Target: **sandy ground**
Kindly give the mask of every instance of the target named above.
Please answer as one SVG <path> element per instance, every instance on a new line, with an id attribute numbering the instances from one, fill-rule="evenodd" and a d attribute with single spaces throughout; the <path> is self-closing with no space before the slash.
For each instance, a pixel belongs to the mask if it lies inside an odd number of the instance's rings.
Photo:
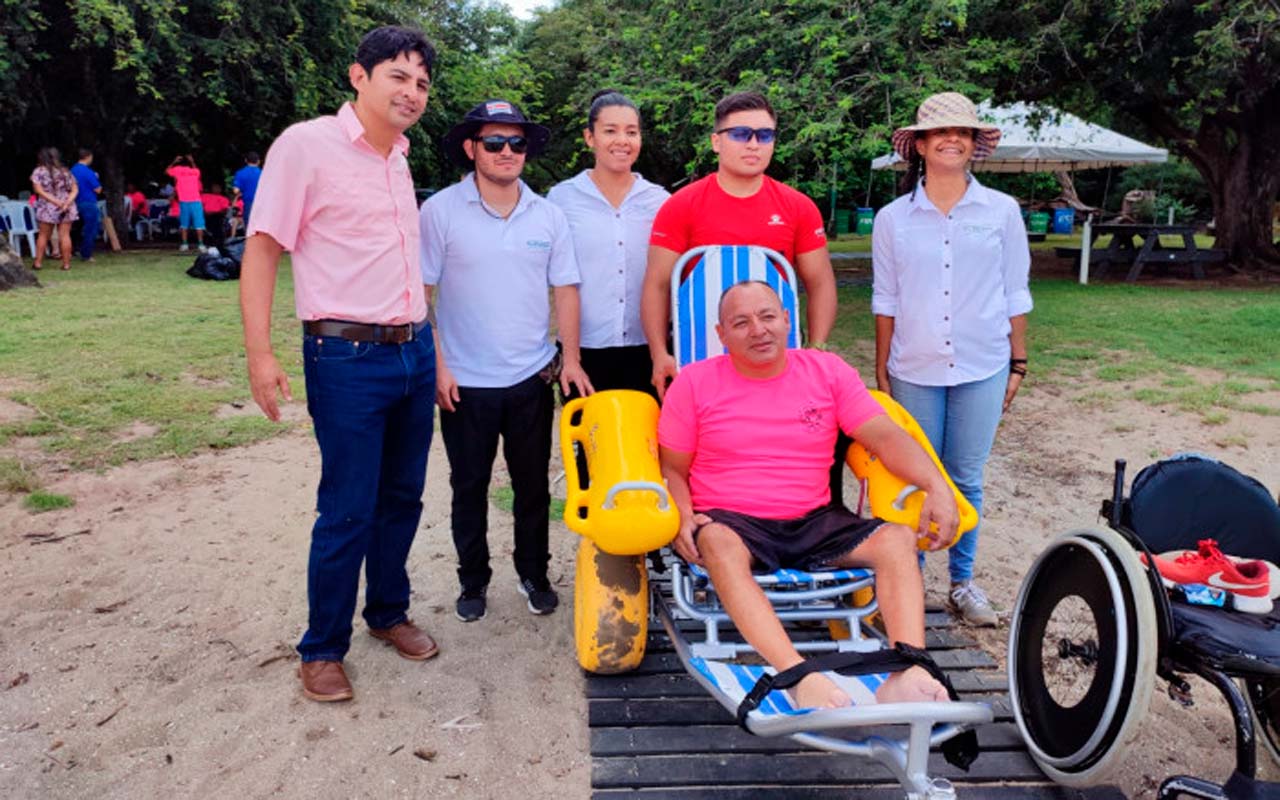
<path id="1" fill-rule="evenodd" d="M 533 618 L 516 592 L 510 563 L 509 514 L 491 510 L 496 569 L 488 619 L 463 625 L 451 615 L 456 586 L 448 527 L 447 465 L 437 437 L 429 467 L 426 509 L 409 565 L 415 588 L 413 615 L 441 642 L 441 656 L 424 663 L 406 662 L 357 626 L 347 664 L 356 687 L 355 702 L 321 706 L 299 696 L 293 649 L 306 616 L 304 575 L 318 456 L 299 406 L 289 409 L 297 430 L 257 446 L 187 459 L 125 466 L 102 474 L 51 472 L 48 489 L 76 497 L 75 508 L 32 516 L 14 498 L 0 499 L 0 575 L 6 600 L 0 610 L 0 797 L 286 796 L 291 797 L 587 797 L 590 773 L 581 673 L 574 662 L 570 610 Z M 1232 412 L 1227 423 L 1208 427 L 1196 416 L 1122 400 L 1098 401 L 1094 386 L 1041 382 L 1030 387 L 1005 421 L 988 472 L 987 512 L 978 577 L 1000 606 L 1011 608 L 1022 575 L 1048 539 L 1073 526 L 1099 524 L 1096 508 L 1109 491 L 1112 460 L 1124 456 L 1135 467 L 1184 449 L 1209 453 L 1280 488 L 1280 418 Z M 1221 781 L 1233 766 L 1232 726 L 1225 705 L 1201 682 L 1194 710 L 1176 707 L 1158 682 L 1151 713 L 1124 772 L 1114 779 L 1132 797 L 1149 797 L 1159 778 L 1185 768 Z M 575 536 L 553 523 L 551 575 L 570 604 Z M 945 559 L 933 558 L 928 568 L 930 600 L 941 603 Z M 1006 630 L 976 633 L 987 650 L 1003 664 Z M 1250 400 L 1280 406 L 1272 392 Z"/>

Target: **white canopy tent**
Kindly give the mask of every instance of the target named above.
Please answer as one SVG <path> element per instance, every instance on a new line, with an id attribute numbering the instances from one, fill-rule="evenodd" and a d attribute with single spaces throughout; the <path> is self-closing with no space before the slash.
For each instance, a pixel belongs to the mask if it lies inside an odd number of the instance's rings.
<path id="1" fill-rule="evenodd" d="M 1156 148 L 1051 107 L 1019 103 L 996 107 L 986 100 L 978 106 L 979 117 L 998 126 L 1003 135 L 992 157 L 972 163 L 973 172 L 1055 172 L 1165 162 L 1168 158 L 1167 150 Z M 906 165 L 895 152 L 872 160 L 872 169 L 905 169 Z"/>

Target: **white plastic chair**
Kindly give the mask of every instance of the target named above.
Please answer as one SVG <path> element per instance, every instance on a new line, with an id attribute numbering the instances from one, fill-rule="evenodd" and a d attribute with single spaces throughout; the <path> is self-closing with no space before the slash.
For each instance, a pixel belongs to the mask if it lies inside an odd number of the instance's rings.
<path id="1" fill-rule="evenodd" d="M 34 211 L 27 203 L 12 201 L 0 203 L 0 212 L 3 216 L 7 227 L 10 244 L 16 254 L 21 255 L 21 250 L 18 243 L 20 237 L 25 237 L 32 256 L 36 255 L 36 236 L 38 229 L 34 215 Z"/>

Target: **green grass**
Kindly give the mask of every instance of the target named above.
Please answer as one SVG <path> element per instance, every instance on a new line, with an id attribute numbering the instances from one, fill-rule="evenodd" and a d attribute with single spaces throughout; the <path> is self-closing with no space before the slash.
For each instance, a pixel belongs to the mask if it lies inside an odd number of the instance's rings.
<path id="1" fill-rule="evenodd" d="M 493 487 L 490 493 L 490 499 L 496 507 L 507 512 L 512 512 L 514 507 L 514 490 L 509 486 L 501 485 Z M 550 517 L 553 521 L 563 519 L 565 507 L 565 501 L 552 496 L 549 503 Z"/>
<path id="2" fill-rule="evenodd" d="M 47 270 L 40 275 L 44 288 L 0 292 L 0 374 L 12 380 L 11 398 L 36 410 L 35 420 L 0 426 L 0 447 L 16 436 L 40 437 L 45 447 L 78 467 L 98 467 L 132 460 L 185 455 L 204 449 L 230 447 L 266 438 L 284 429 L 255 414 L 218 419 L 216 412 L 228 403 L 249 401 L 238 309 L 238 284 L 196 280 L 184 275 L 193 255 L 143 250 L 137 253 L 100 254 L 94 266 L 77 266 L 68 273 Z M 292 316 L 292 280 L 285 262 L 277 289 L 273 325 L 276 348 L 298 399 L 303 393 L 297 328 Z M 128 427 L 139 422 L 155 428 L 154 436 L 121 437 Z"/>
<path id="3" fill-rule="evenodd" d="M 75 505 L 74 499 L 65 495 L 50 493 L 40 490 L 29 493 L 24 501 L 26 507 L 36 513 L 71 507 Z"/>
<path id="4" fill-rule="evenodd" d="M 13 458 L 0 458 L 0 492 L 15 493 L 29 493 L 38 489 L 42 484 L 36 472 L 21 461 Z"/>
<path id="5" fill-rule="evenodd" d="M 1035 251 L 1051 251 L 1057 247 L 1081 247 L 1082 234 L 1078 228 L 1074 234 L 1046 234 L 1042 240 L 1030 242 L 1030 248 Z M 830 252 L 870 252 L 872 237 L 853 234 L 843 234 L 829 241 Z M 1184 245 L 1181 236 L 1161 236 L 1161 246 L 1168 248 L 1180 248 Z M 1198 234 L 1194 237 L 1198 248 L 1212 248 L 1216 239 L 1209 235 Z M 1112 236 L 1100 236 L 1094 243 L 1094 248 L 1101 248 L 1109 246 Z"/>

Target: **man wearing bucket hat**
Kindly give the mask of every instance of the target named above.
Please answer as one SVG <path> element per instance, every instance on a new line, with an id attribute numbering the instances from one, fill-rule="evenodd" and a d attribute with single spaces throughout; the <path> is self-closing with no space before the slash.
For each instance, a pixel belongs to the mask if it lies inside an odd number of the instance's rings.
<path id="1" fill-rule="evenodd" d="M 916 124 L 897 129 L 892 138 L 895 151 L 907 164 L 911 190 L 878 212 L 873 227 L 873 312 L 876 321 L 876 384 L 902 404 L 920 424 L 958 488 L 981 512 L 984 470 L 1003 410 L 1008 410 L 1027 372 L 1026 315 L 1033 308 L 1028 286 L 1030 254 L 1018 204 L 1013 198 L 982 186 L 969 171 L 970 162 L 991 156 L 1001 136 L 998 128 L 979 119 L 974 103 L 959 93 L 949 92 L 930 96 L 919 106 Z M 947 607 L 970 624 L 996 625 L 998 617 L 985 593 L 973 581 L 979 527 L 965 534 L 949 551 L 950 590 Z"/>
<path id="2" fill-rule="evenodd" d="M 476 105 L 443 139 L 444 149 L 457 164 L 471 170 L 457 183 L 431 196 L 420 209 L 421 275 L 430 299 L 436 293 L 437 345 L 437 397 L 453 492 L 451 517 L 461 591 L 456 604 L 456 616 L 469 623 L 486 615 L 486 594 L 491 575 L 487 537 L 488 488 L 500 438 L 514 493 L 514 559 L 518 589 L 533 614 L 549 614 L 559 603 L 548 579 L 549 484 L 554 382 L 585 395 L 593 390 L 580 364 L 578 272 L 569 225 L 562 211 L 519 180 L 526 158 L 541 153 L 549 137 L 548 129 L 529 121 L 515 104 L 495 98 Z M 549 285 L 553 292 L 561 353 L 549 340 Z"/>

